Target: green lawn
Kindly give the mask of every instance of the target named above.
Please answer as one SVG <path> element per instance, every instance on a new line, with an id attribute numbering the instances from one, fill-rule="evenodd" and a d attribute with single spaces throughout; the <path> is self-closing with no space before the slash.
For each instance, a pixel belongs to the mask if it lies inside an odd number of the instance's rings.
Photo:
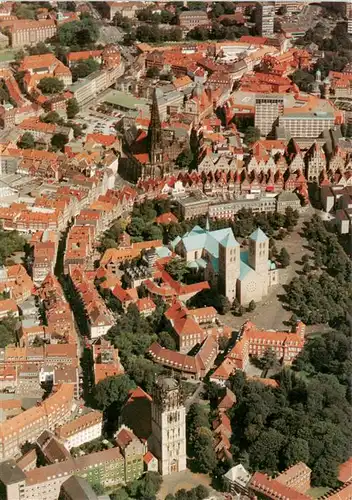
<path id="1" fill-rule="evenodd" d="M 325 495 L 329 492 L 331 488 L 327 487 L 313 487 L 315 488 L 310 488 L 306 493 L 312 497 L 312 498 L 316 498 L 316 499 Z"/>
<path id="2" fill-rule="evenodd" d="M 6 50 L 4 51 L 0 51 L 0 62 L 6 62 L 14 60 L 15 51 L 13 50 Z"/>

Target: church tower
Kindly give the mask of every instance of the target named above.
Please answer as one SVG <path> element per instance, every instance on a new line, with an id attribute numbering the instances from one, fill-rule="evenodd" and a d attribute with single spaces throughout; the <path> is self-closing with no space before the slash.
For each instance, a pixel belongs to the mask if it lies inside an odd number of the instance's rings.
<path id="1" fill-rule="evenodd" d="M 186 469 L 186 412 L 182 396 L 180 389 L 179 382 L 172 378 L 159 377 L 153 388 L 152 399 L 152 435 L 150 441 L 150 446 L 151 450 L 158 460 L 159 474 L 166 475 L 176 472 L 182 471 Z"/>
<path id="2" fill-rule="evenodd" d="M 229 300 L 231 303 L 236 297 L 236 283 L 240 273 L 240 244 L 237 242 L 231 228 L 227 235 L 220 241 L 219 248 L 219 283 L 223 293 Z"/>
<path id="3" fill-rule="evenodd" d="M 162 130 L 157 98 L 157 90 L 155 87 L 153 94 L 150 116 L 150 123 L 148 131 L 148 140 L 150 160 L 151 165 L 155 165 L 162 162 L 163 157 L 162 144 Z"/>
<path id="4" fill-rule="evenodd" d="M 261 229 L 257 228 L 249 237 L 249 249 L 248 262 L 251 267 L 259 274 L 264 275 L 268 273 L 269 246 L 269 239 Z"/>

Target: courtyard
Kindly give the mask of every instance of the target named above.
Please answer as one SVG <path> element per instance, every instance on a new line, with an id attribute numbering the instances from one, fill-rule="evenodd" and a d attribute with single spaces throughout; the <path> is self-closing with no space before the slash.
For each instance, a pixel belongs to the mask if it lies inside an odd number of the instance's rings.
<path id="1" fill-rule="evenodd" d="M 208 488 L 210 492 L 210 498 L 215 499 L 224 499 L 223 495 L 217 492 L 210 487 L 210 482 L 211 480 L 209 476 L 204 474 L 196 474 L 187 469 L 187 470 L 163 477 L 163 480 L 161 488 L 157 496 L 157 500 L 164 500 L 168 494 L 175 494 L 178 490 L 182 489 L 189 490 L 201 484 Z"/>

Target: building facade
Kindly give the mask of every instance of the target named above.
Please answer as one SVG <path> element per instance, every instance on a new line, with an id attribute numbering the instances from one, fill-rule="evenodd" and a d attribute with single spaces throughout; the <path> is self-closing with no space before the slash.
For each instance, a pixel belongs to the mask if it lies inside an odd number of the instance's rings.
<path id="1" fill-rule="evenodd" d="M 255 127 L 259 128 L 261 135 L 266 136 L 271 132 L 276 122 L 280 115 L 282 115 L 284 108 L 284 99 L 283 95 L 267 94 L 269 95 L 257 95 L 255 101 Z"/>
<path id="2" fill-rule="evenodd" d="M 272 36 L 274 32 L 275 5 L 275 2 L 271 1 L 267 1 L 263 2 L 257 3 L 255 17 L 256 15 L 256 26 L 258 33 L 262 36 Z"/>

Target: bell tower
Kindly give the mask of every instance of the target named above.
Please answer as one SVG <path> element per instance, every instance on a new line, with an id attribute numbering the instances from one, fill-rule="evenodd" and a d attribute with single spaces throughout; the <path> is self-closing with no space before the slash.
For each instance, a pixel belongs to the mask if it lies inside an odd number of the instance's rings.
<path id="1" fill-rule="evenodd" d="M 153 94 L 150 116 L 150 123 L 148 131 L 148 140 L 150 160 L 151 165 L 154 165 L 162 163 L 163 156 L 162 143 L 162 134 L 161 123 L 158 105 L 157 94 L 157 90 L 155 87 Z"/>
<path id="2" fill-rule="evenodd" d="M 248 262 L 251 267 L 259 274 L 264 275 L 268 273 L 269 246 L 269 239 L 261 229 L 257 228 L 249 237 L 249 247 Z"/>
<path id="3" fill-rule="evenodd" d="M 152 435 L 150 441 L 150 449 L 158 460 L 158 467 L 160 475 L 166 475 L 186 469 L 186 413 L 182 395 L 180 389 L 179 382 L 172 378 L 159 377 L 154 386 L 152 395 L 153 399 L 152 404 Z"/>
<path id="4" fill-rule="evenodd" d="M 236 297 L 236 284 L 240 274 L 240 244 L 237 242 L 231 228 L 227 235 L 220 241 L 219 248 L 219 283 L 222 289 L 222 293 L 232 302 Z"/>

